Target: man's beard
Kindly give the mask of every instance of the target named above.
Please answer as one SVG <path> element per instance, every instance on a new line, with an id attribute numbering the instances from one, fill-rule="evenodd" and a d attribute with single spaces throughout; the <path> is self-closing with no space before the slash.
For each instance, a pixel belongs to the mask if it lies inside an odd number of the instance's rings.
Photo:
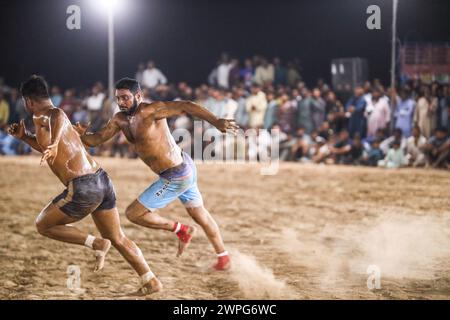
<path id="1" fill-rule="evenodd" d="M 133 104 L 131 108 L 127 109 L 123 108 L 123 111 L 127 114 L 125 115 L 131 116 L 129 115 L 134 115 L 135 112 L 138 106 L 136 99 L 134 98 L 133 100 Z"/>

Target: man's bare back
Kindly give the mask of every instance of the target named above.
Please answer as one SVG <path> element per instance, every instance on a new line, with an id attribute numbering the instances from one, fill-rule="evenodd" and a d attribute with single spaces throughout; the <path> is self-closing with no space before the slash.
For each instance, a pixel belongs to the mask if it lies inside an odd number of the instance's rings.
<path id="1" fill-rule="evenodd" d="M 33 116 L 33 120 L 36 130 L 36 141 L 41 150 L 45 150 L 49 147 L 56 151 L 54 157 L 50 154 L 46 157 L 44 152 L 43 160 L 46 160 L 50 168 L 53 172 L 61 181 L 65 186 L 71 179 L 95 172 L 99 169 L 98 165 L 87 152 L 82 143 L 79 136 L 72 126 L 68 118 L 62 110 L 55 108 L 50 108 L 41 114 Z M 61 129 L 61 137 L 56 146 L 52 147 L 52 135 L 51 122 L 57 122 L 57 129 Z"/>

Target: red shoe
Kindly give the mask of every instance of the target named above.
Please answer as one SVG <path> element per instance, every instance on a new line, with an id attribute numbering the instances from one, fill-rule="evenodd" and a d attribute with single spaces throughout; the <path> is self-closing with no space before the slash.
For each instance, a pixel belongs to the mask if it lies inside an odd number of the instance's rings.
<path id="1" fill-rule="evenodd" d="M 228 270 L 229 269 L 231 265 L 231 261 L 229 255 L 226 255 L 218 257 L 218 260 L 216 264 L 214 265 L 213 266 L 214 269 L 220 271 Z"/>
<path id="2" fill-rule="evenodd" d="M 176 233 L 176 234 L 179 239 L 178 244 L 178 248 L 177 257 L 181 256 L 181 255 L 188 246 L 196 230 L 196 228 L 195 227 L 181 224 L 180 230 Z"/>

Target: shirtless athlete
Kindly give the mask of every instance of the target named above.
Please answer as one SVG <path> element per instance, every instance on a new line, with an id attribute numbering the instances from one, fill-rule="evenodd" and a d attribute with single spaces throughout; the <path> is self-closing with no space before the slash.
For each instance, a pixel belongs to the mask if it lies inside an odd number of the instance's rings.
<path id="1" fill-rule="evenodd" d="M 95 251 L 96 262 L 94 272 L 101 270 L 104 265 L 105 256 L 112 244 L 129 263 L 142 279 L 141 293 L 150 293 L 162 290 L 162 285 L 152 272 L 136 244 L 127 238 L 121 229 L 114 188 L 108 175 L 91 157 L 86 151 L 76 131 L 63 111 L 54 107 L 49 97 L 47 84 L 43 78 L 34 75 L 21 85 L 21 91 L 27 111 L 31 113 L 36 130 L 36 136 L 26 130 L 23 119 L 18 123 L 12 124 L 8 130 L 11 135 L 27 143 L 34 149 L 42 153 L 41 164 L 46 161 L 53 172 L 67 188 L 50 202 L 40 213 L 35 221 L 39 233 L 49 238 L 69 243 L 87 246 Z M 84 232 L 69 224 L 80 220 L 91 214 L 94 221 L 103 238 L 97 238 Z"/>
<path id="2" fill-rule="evenodd" d="M 140 159 L 153 171 L 159 175 L 159 179 L 152 184 L 135 200 L 126 208 L 126 216 L 132 222 L 146 227 L 165 230 L 174 232 L 179 239 L 177 256 L 181 255 L 191 239 L 195 231 L 195 227 L 183 224 L 164 218 L 157 214 L 156 210 L 164 207 L 177 198 L 183 203 L 188 213 L 203 229 L 213 246 L 218 258 L 213 267 L 217 270 L 226 270 L 230 265 L 230 259 L 228 253 L 225 249 L 218 225 L 203 205 L 203 201 L 197 185 L 197 171 L 194 163 L 188 154 L 184 153 L 174 140 L 169 130 L 166 118 L 179 115 L 185 112 L 210 123 L 222 132 L 229 131 L 235 133 L 238 127 L 233 120 L 219 119 L 206 109 L 197 104 L 187 101 L 144 103 L 139 83 L 135 79 L 125 78 L 117 81 L 115 93 L 120 112 L 116 113 L 106 126 L 96 133 L 87 132 L 85 127 L 77 124 L 77 131 L 81 134 L 81 139 L 87 146 L 96 146 L 110 139 L 120 131 L 124 133 L 128 141 L 133 144 Z"/>

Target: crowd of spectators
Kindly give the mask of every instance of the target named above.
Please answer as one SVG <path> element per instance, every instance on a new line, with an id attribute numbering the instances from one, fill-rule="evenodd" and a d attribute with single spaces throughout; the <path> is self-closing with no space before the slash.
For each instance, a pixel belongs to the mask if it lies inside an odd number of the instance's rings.
<path id="1" fill-rule="evenodd" d="M 278 57 L 270 60 L 265 57 L 257 56 L 243 60 L 243 64 L 224 53 L 206 79 L 207 83 L 194 87 L 187 82 L 171 83 L 153 61 L 139 64 L 135 77 L 141 83 L 144 99 L 148 101 L 190 100 L 196 102 L 221 118 L 233 118 L 243 130 L 254 129 L 258 132 L 275 129 L 280 135 L 280 159 L 286 161 L 376 166 L 395 168 L 406 166 L 450 168 L 450 85 L 435 82 L 426 84 L 414 79 L 398 84 L 394 90 L 385 87 L 377 78 L 352 88 L 349 84 L 332 88 L 321 78 L 311 87 L 302 80 L 298 59 L 284 64 Z M 99 130 L 117 110 L 117 106 L 109 101 L 103 85 L 98 81 L 88 90 L 62 89 L 57 86 L 51 86 L 51 99 L 54 105 L 64 111 L 72 122 L 89 123 L 91 130 Z M 0 153 L 7 155 L 31 153 L 30 148 L 5 133 L 7 125 L 25 118 L 27 127 L 32 130 L 32 121 L 16 88 L 9 87 L 0 79 Z M 136 157 L 133 150 L 124 137 L 120 134 L 101 147 L 90 151 L 95 154 Z M 188 114 L 169 120 L 170 129 L 182 128 L 194 132 L 193 118 Z M 185 149 L 191 148 L 192 140 L 180 142 Z M 251 145 L 246 152 L 251 153 Z M 203 130 L 209 127 L 205 123 Z"/>

